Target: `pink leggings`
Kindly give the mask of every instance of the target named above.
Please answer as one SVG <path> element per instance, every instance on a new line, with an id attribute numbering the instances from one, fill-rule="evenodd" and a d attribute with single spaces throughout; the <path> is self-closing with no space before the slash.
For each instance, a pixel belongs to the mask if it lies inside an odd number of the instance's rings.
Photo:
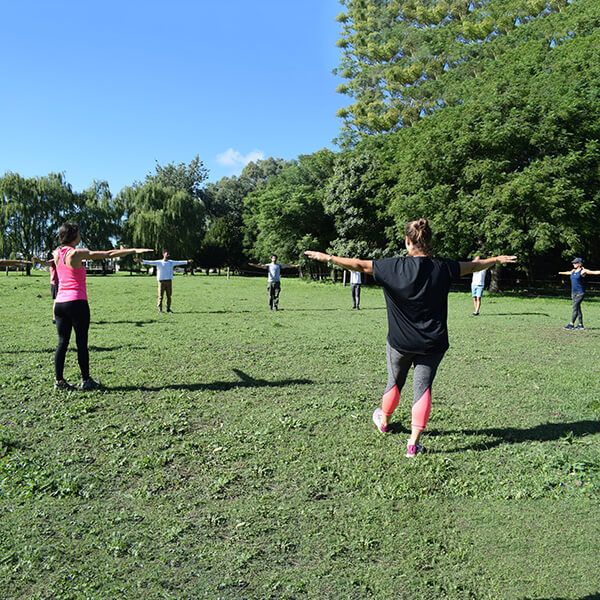
<path id="1" fill-rule="evenodd" d="M 438 367 L 443 357 L 444 353 L 429 354 L 425 355 L 401 353 L 387 344 L 388 382 L 382 400 L 382 410 L 385 415 L 391 416 L 399 404 L 401 390 L 405 382 L 410 367 L 414 364 L 413 385 L 412 427 L 421 430 L 425 430 L 431 411 L 431 387 Z"/>

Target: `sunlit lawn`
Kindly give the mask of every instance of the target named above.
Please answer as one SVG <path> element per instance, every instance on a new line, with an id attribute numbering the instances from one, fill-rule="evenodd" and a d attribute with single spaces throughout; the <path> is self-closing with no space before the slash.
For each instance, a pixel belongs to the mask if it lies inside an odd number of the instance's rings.
<path id="1" fill-rule="evenodd" d="M 363 287 L 361 312 L 351 311 L 350 288 L 283 279 L 279 313 L 268 311 L 265 279 L 215 276 L 175 277 L 173 315 L 155 312 L 156 279 L 123 275 L 88 279 L 92 321 L 90 336 L 92 375 L 106 386 L 103 392 L 52 393 L 55 337 L 46 275 L 25 276 L 0 274 L 2 332 L 0 387 L 0 598 L 105 599 L 135 598 L 210 599 L 501 599 L 590 600 L 600 595 L 600 409 L 598 367 L 600 351 L 600 304 L 592 299 L 583 302 L 587 331 L 563 331 L 570 316 L 570 300 L 565 298 L 484 297 L 481 316 L 474 318 L 469 293 L 452 293 L 450 299 L 451 346 L 435 379 L 432 417 L 424 440 L 429 452 L 412 461 L 404 457 L 412 395 L 409 382 L 389 436 L 379 435 L 370 419 L 386 380 L 385 354 L 386 316 L 381 290 Z M 66 378 L 78 382 L 75 349 L 67 355 Z"/>

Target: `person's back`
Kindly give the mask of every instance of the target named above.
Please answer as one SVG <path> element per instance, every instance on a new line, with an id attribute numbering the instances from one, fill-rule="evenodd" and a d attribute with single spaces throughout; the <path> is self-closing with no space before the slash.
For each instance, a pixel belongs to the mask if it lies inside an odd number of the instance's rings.
<path id="1" fill-rule="evenodd" d="M 60 282 L 56 299 L 57 303 L 69 302 L 77 300 L 87 300 L 86 285 L 86 271 L 85 266 L 74 268 L 66 264 L 67 254 L 74 249 L 69 246 L 62 246 L 57 249 L 57 258 L 56 271 Z"/>
<path id="2" fill-rule="evenodd" d="M 376 282 L 383 287 L 388 313 L 389 332 L 388 339 L 391 346 L 400 351 L 420 353 L 443 352 L 448 348 L 447 317 L 447 300 L 451 282 L 460 277 L 460 267 L 457 261 L 433 258 L 425 256 L 409 256 L 373 261 L 373 275 Z"/>

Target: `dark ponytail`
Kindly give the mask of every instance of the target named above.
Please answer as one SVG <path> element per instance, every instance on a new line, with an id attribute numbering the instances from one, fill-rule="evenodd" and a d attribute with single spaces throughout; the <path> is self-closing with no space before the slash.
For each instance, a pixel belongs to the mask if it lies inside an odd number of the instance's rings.
<path id="1" fill-rule="evenodd" d="M 417 249 L 423 253 L 429 255 L 431 251 L 432 232 L 427 219 L 425 218 L 420 218 L 416 220 L 406 223 L 405 234 L 406 236 Z"/>

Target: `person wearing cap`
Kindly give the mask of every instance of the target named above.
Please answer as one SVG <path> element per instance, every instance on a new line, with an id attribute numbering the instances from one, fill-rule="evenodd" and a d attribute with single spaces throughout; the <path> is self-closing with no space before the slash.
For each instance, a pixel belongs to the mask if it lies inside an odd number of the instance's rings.
<path id="1" fill-rule="evenodd" d="M 581 307 L 585 294 L 585 286 L 583 278 L 587 275 L 600 275 L 600 271 L 593 271 L 583 267 L 583 258 L 577 257 L 572 260 L 573 268 L 569 271 L 559 272 L 559 275 L 569 275 L 571 282 L 571 291 L 573 306 L 572 318 L 570 323 L 563 328 L 569 330 L 576 329 L 584 329 L 583 318 Z M 580 324 L 575 325 L 578 319 Z"/>

